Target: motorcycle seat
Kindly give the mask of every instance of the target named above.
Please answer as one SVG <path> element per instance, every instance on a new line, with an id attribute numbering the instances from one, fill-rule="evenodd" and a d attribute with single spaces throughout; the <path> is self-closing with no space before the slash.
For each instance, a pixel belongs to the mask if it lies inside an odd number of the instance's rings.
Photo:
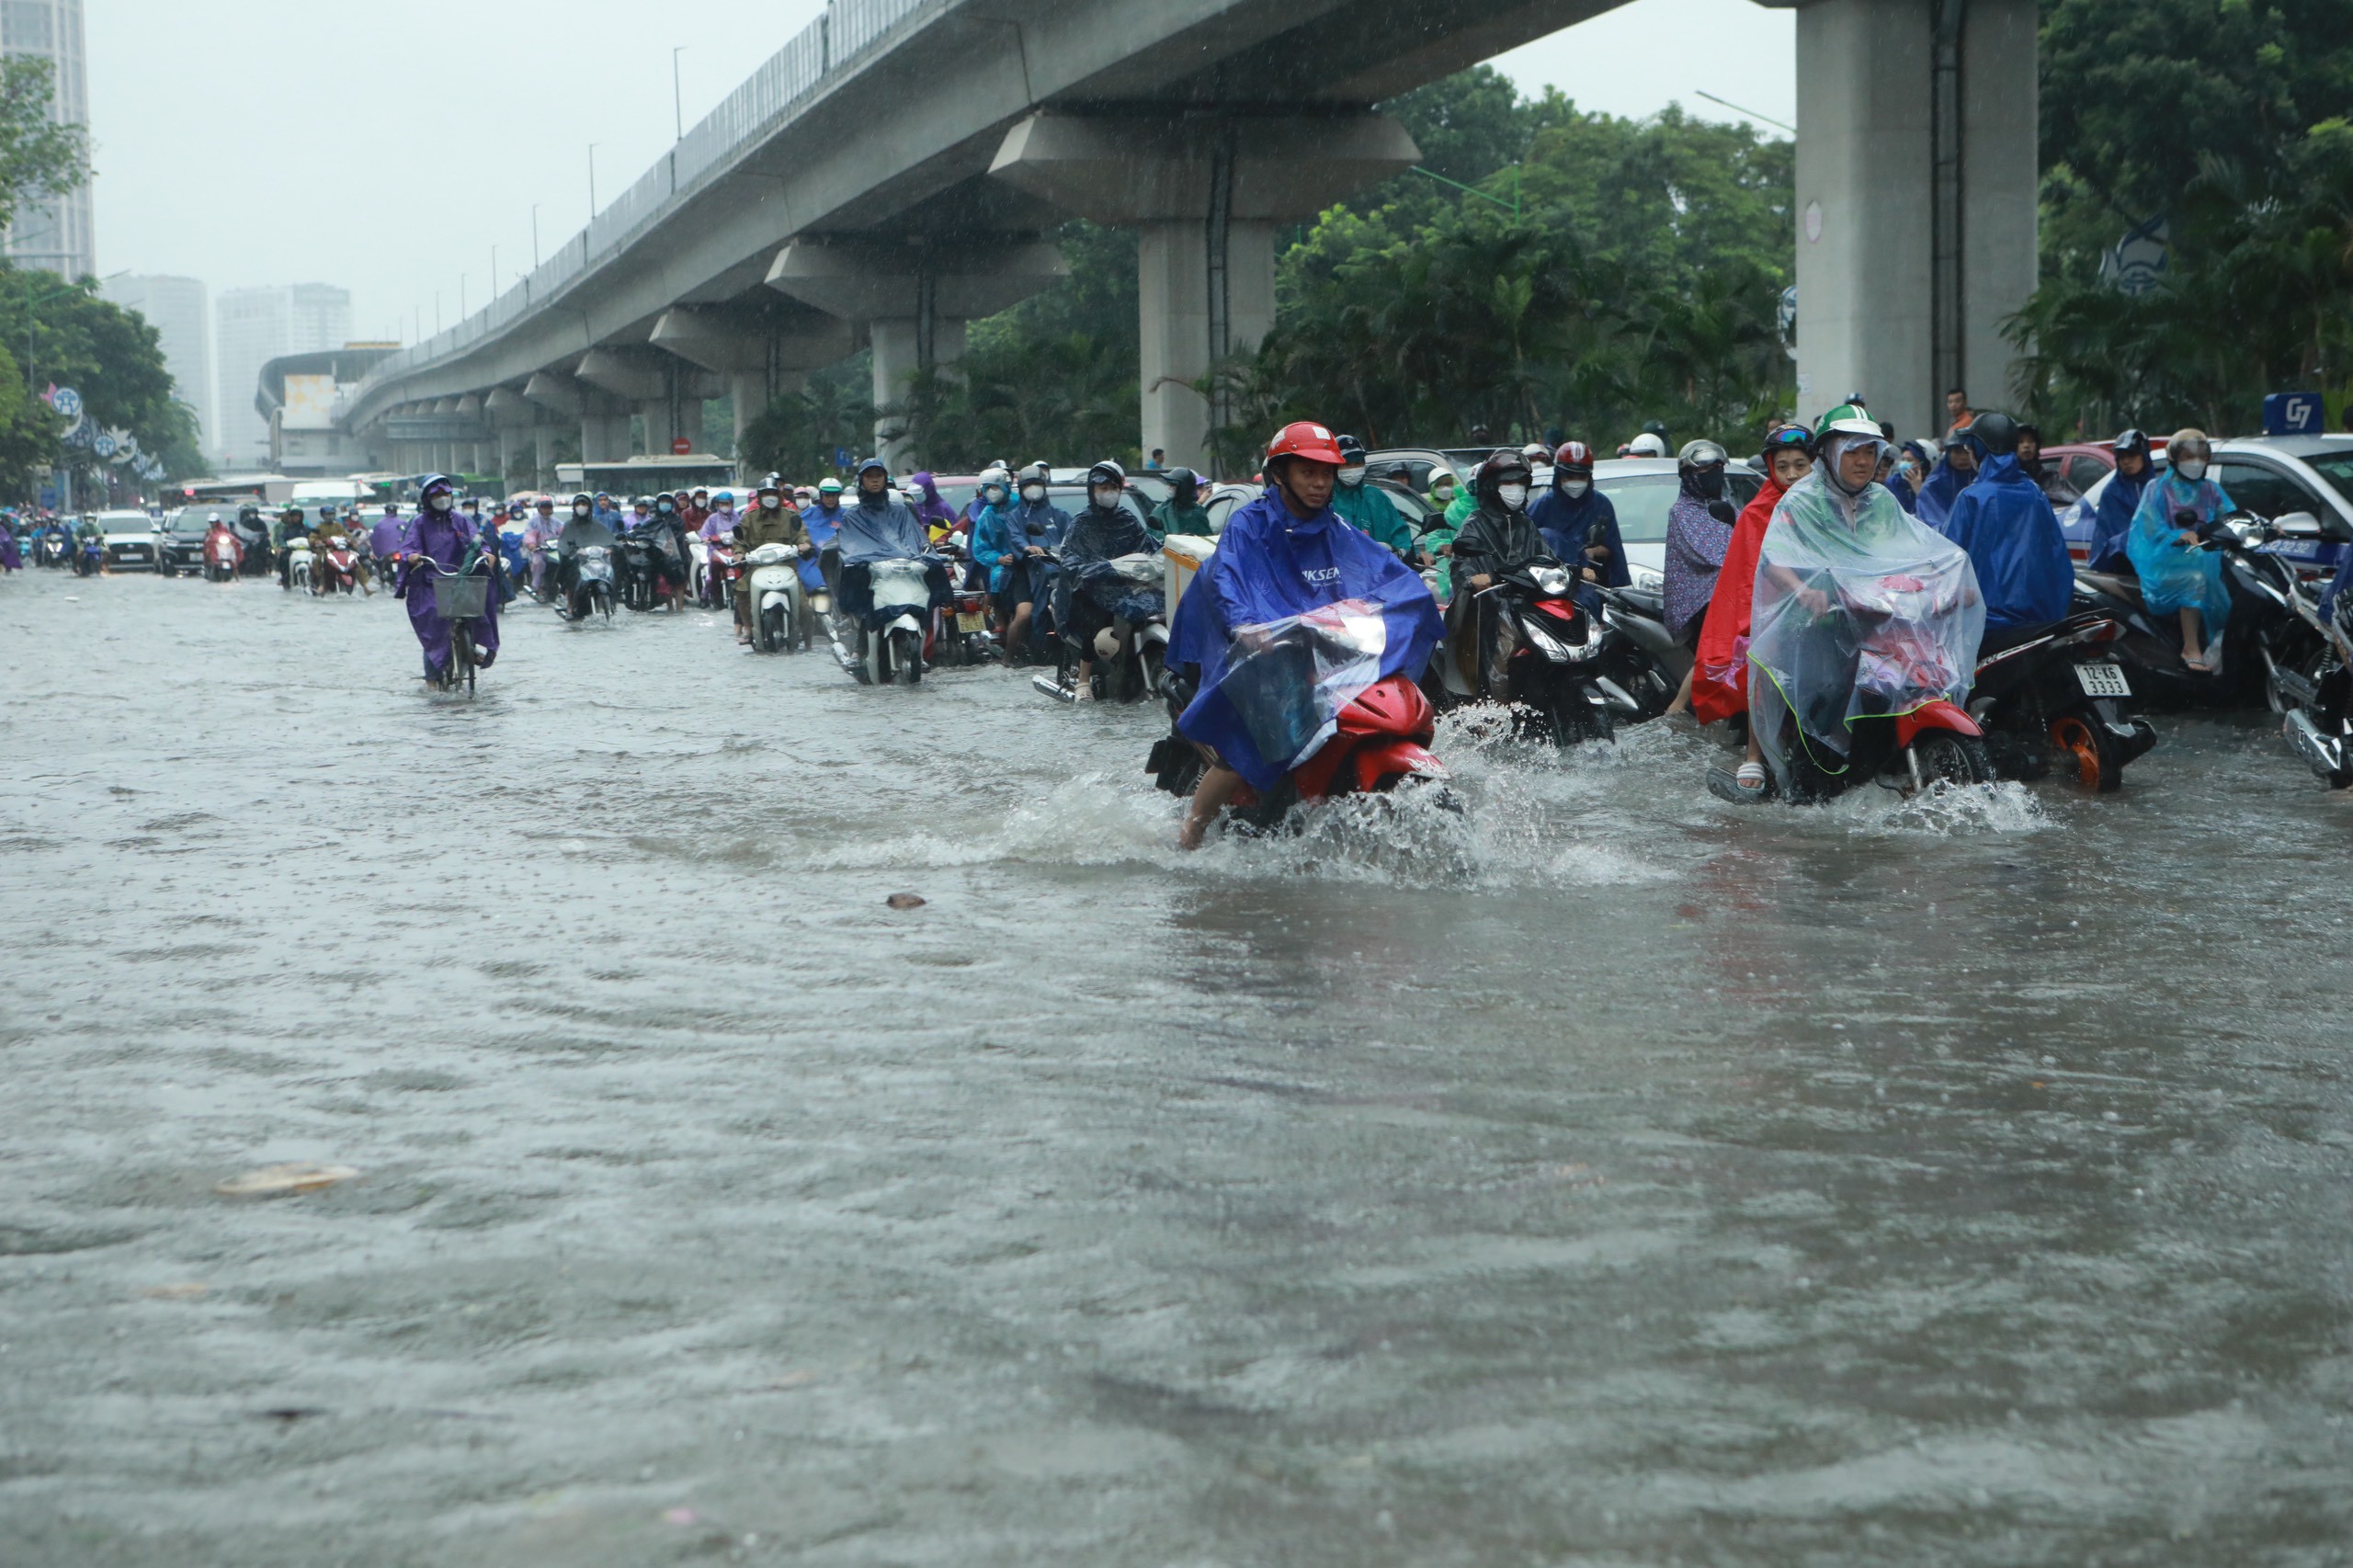
<path id="1" fill-rule="evenodd" d="M 1980 645 L 1979 657 L 1981 661 L 1991 655 L 2051 634 L 2063 623 L 2052 622 L 1990 629 L 1985 632 Z"/>
<path id="2" fill-rule="evenodd" d="M 2076 574 L 2078 582 L 2085 586 L 2117 598 L 2136 608 L 2143 608 L 2137 578 L 2080 570 Z"/>

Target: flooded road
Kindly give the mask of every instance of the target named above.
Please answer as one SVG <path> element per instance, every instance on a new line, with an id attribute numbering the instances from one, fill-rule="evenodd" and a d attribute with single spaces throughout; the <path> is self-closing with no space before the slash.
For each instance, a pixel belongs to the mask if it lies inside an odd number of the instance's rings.
<path id="1" fill-rule="evenodd" d="M 1705 741 L 1654 728 L 1566 760 L 1444 730 L 1468 812 L 1176 856 L 1176 808 L 1141 771 L 1155 715 L 1062 709 L 1000 671 L 944 674 L 916 692 L 861 690 L 822 658 L 754 659 L 703 613 L 574 628 L 521 607 L 475 701 L 421 696 L 405 618 L 386 602 L 293 603 L 266 585 L 26 575 L 4 584 L 0 956 L 0 1562 L 35 1565 L 1235 1564 L 2329 1564 L 2353 1557 L 2353 1114 L 2342 865 L 2352 820 L 2259 722 L 2171 721 L 2117 799 L 2018 788 L 1956 808 L 1874 800 L 1742 814 L 1700 788 Z M 297 1159 L 347 1164 L 357 1180 L 274 1199 L 220 1196 L 220 1181 Z"/>

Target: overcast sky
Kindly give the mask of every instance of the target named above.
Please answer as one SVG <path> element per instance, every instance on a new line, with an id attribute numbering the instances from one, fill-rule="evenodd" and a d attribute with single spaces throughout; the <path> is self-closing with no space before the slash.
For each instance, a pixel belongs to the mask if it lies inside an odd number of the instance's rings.
<path id="1" fill-rule="evenodd" d="M 670 51 L 683 44 L 684 118 L 690 126 L 819 12 L 817 0 L 397 0 L 364 5 L 311 0 L 86 0 L 99 269 L 194 275 L 218 291 L 249 284 L 324 281 L 352 290 L 356 335 L 406 340 L 435 328 L 436 290 L 444 324 L 487 300 L 494 245 L 502 287 L 531 262 L 533 204 L 543 253 L 576 233 L 587 215 L 590 142 L 595 142 L 598 199 L 608 202 L 667 149 L 675 132 Z M 1677 100 L 1706 118 L 1734 118 L 1696 95 L 1710 91 L 1764 115 L 1793 123 L 1792 14 L 1736 0 L 1640 0 L 1496 62 L 1529 93 L 1553 84 L 1584 108 L 1641 117 Z"/>

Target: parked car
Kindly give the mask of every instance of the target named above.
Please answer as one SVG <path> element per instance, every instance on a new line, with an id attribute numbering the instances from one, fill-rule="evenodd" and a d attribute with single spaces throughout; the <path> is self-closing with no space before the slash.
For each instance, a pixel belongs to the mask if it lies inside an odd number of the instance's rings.
<path id="1" fill-rule="evenodd" d="M 1654 591 L 1663 588 L 1669 510 L 1681 490 L 1677 463 L 1673 459 L 1599 459 L 1595 465 L 1595 483 L 1614 507 L 1634 588 Z M 1747 460 L 1736 458 L 1727 465 L 1727 494 L 1736 510 L 1745 507 L 1762 487 L 1763 478 Z"/>
<path id="2" fill-rule="evenodd" d="M 108 567 L 116 571 L 134 569 L 153 570 L 159 566 L 162 525 L 143 510 L 116 510 L 98 513 L 94 521 L 101 537 Z"/>
<path id="3" fill-rule="evenodd" d="M 2314 577 L 2336 571 L 2353 538 L 2353 433 L 2314 436 L 2235 437 L 2213 441 L 2212 475 L 2235 505 L 2273 521 L 2298 514 L 2310 515 L 2320 526 L 2319 539 L 2279 539 L 2265 550 L 2294 559 L 2300 577 Z M 2080 564 L 2087 555 L 2099 500 L 2113 475 L 2103 475 L 2079 501 L 2060 513 L 2071 555 Z M 2151 455 L 2160 472 L 2166 463 L 2163 445 L 2157 442 Z"/>

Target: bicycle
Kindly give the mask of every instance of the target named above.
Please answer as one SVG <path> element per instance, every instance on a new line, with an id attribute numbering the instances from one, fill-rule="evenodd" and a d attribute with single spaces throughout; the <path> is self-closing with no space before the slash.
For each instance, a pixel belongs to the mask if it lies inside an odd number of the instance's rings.
<path id="1" fill-rule="evenodd" d="M 451 572 L 427 557 L 420 557 L 416 564 L 432 569 L 436 611 L 449 625 L 450 658 L 436 684 L 443 691 L 455 690 L 461 683 L 469 697 L 474 694 L 477 668 L 474 635 L 475 622 L 484 617 L 492 580 L 488 573 L 469 567 Z"/>

